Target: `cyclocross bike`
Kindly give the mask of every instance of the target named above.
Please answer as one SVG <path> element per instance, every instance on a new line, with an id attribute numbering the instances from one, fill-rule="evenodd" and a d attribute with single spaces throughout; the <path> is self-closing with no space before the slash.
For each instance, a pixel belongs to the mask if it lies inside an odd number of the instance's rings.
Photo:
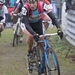
<path id="1" fill-rule="evenodd" d="M 18 16 L 18 19 L 14 29 L 14 33 L 13 42 L 13 47 L 17 44 L 19 43 L 19 38 L 20 40 L 22 30 L 21 27 L 22 15 L 21 13 L 18 13 L 18 15 L 15 14 L 13 15 Z"/>
<path id="2" fill-rule="evenodd" d="M 43 36 L 44 38 L 44 40 L 43 41 L 37 40 L 39 41 L 34 41 L 33 48 L 32 47 L 33 53 L 33 57 L 34 61 L 30 62 L 27 58 L 28 62 L 27 61 L 28 64 L 28 71 L 29 75 L 43 75 L 41 74 L 46 75 L 60 75 L 60 70 L 58 61 L 56 55 L 54 51 L 51 47 L 48 42 L 48 37 L 55 35 L 57 35 L 57 33 L 52 33 L 54 34 L 50 34 L 40 35 L 39 37 Z M 42 51 L 40 49 L 39 45 L 40 43 L 44 43 L 44 47 Z M 41 52 L 42 52 L 42 53 L 41 54 Z"/>

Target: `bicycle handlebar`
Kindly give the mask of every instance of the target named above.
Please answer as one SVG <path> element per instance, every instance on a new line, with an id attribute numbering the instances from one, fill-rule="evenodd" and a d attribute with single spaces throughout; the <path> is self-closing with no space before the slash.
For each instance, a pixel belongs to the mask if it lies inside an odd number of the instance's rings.
<path id="1" fill-rule="evenodd" d="M 56 33 L 50 33 L 52 34 L 47 34 L 41 35 L 38 37 L 48 37 L 53 36 L 58 34 Z"/>
<path id="2" fill-rule="evenodd" d="M 15 14 L 13 13 L 14 16 L 20 16 L 21 18 L 22 14 L 21 13 Z"/>
<path id="3" fill-rule="evenodd" d="M 61 41 L 61 38 L 57 33 L 52 33 L 50 34 L 46 34 L 38 36 L 41 37 L 50 37 L 56 35 L 58 35 L 59 37 L 58 43 L 62 42 Z"/>

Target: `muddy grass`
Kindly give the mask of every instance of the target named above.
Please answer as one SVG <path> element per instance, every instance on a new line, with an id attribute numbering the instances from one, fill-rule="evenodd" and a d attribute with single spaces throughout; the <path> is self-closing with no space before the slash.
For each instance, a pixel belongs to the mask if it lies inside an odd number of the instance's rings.
<path id="1" fill-rule="evenodd" d="M 12 47 L 12 39 L 13 35 L 11 34 L 13 34 L 11 29 L 7 29 L 2 32 L 2 37 L 0 39 L 0 75 L 28 75 L 27 68 L 26 55 L 27 57 L 27 48 L 25 40 L 25 38 L 24 36 L 23 43 L 18 45 L 17 45 L 14 47 Z M 70 60 L 74 59 L 75 61 L 74 56 L 75 56 L 74 54 L 72 59 L 72 56 L 71 58 L 69 54 L 66 56 L 67 51 L 64 55 L 64 51 L 56 50 L 57 56 L 59 61 L 61 73 L 61 75 L 75 75 L 75 62 L 73 61 L 71 62 Z"/>

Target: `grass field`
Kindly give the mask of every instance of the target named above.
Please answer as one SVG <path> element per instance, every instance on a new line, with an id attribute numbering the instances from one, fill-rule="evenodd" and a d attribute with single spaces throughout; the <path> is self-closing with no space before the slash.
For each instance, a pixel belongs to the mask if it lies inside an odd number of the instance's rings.
<path id="1" fill-rule="evenodd" d="M 28 75 L 27 70 L 27 64 L 26 60 L 27 52 L 27 47 L 25 39 L 26 39 L 26 37 L 24 34 L 23 43 L 19 44 L 14 47 L 12 47 L 13 34 L 13 30 L 10 28 L 5 29 L 2 33 L 2 35 L 0 39 L 0 75 Z M 61 75 L 75 75 L 75 57 L 74 59 L 75 53 L 75 47 L 74 47 L 68 43 L 65 39 L 64 37 L 63 39 L 59 44 L 58 41 L 58 37 L 56 36 L 53 37 L 51 37 L 50 42 L 51 45 L 55 51 L 59 61 L 61 73 Z M 51 33 L 56 31 L 55 27 L 54 29 L 50 30 L 48 30 L 48 34 L 50 31 Z"/>

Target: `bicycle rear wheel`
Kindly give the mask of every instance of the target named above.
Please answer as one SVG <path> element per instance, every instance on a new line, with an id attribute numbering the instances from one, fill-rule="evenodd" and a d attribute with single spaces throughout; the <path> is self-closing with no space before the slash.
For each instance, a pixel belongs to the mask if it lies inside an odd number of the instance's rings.
<path id="1" fill-rule="evenodd" d="M 53 49 L 52 48 L 48 48 L 50 49 L 47 49 L 48 61 L 48 63 L 46 60 L 46 66 L 45 69 L 46 67 L 45 75 L 60 75 L 60 70 L 58 61 L 55 53 Z"/>
<path id="2" fill-rule="evenodd" d="M 13 40 L 13 48 L 17 43 L 18 45 L 19 40 L 18 29 L 19 29 L 19 25 L 17 25 L 14 35 Z"/>

